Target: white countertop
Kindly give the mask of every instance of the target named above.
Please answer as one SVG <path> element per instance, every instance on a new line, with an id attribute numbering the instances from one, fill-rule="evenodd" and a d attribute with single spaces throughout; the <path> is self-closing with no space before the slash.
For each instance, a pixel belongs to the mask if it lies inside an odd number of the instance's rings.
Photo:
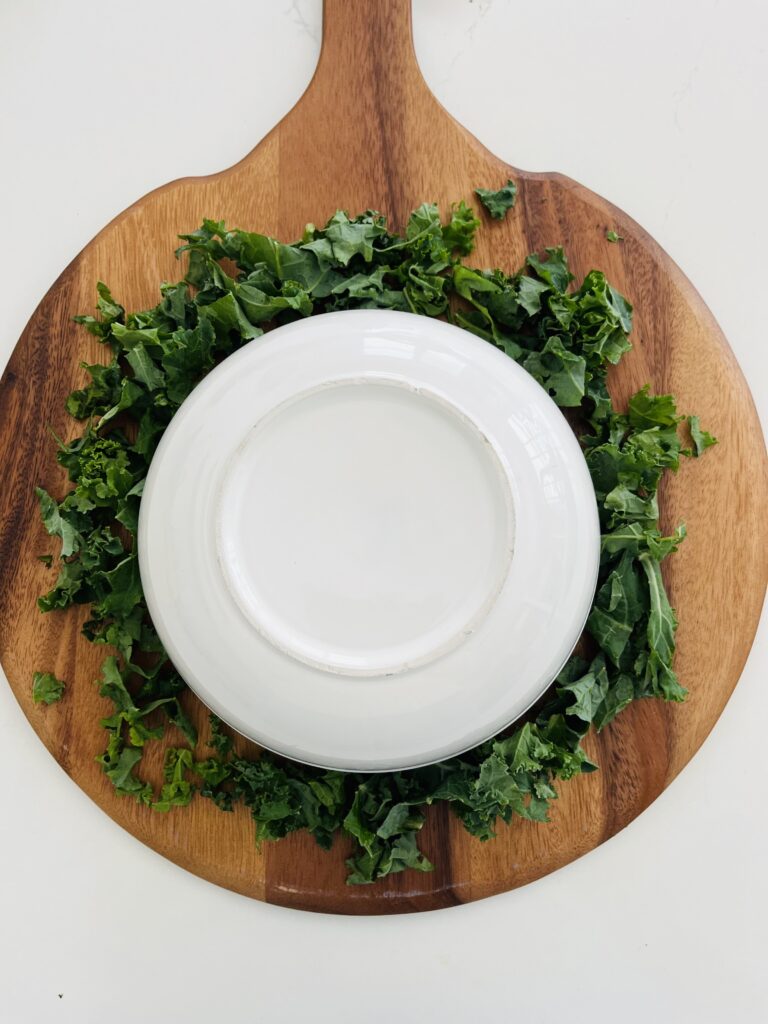
<path id="1" fill-rule="evenodd" d="M 584 859 L 524 889 L 469 906 L 403 918 L 346 919 L 295 912 L 252 902 L 185 873 L 122 831 L 63 774 L 30 729 L 6 685 L 0 686 L 0 769 L 3 830 L 0 887 L 0 1019 L 11 1024 L 224 1020 L 341 1022 L 513 1020 L 521 1024 L 675 1022 L 756 1024 L 768 1019 L 768 896 L 764 797 L 768 646 L 764 621 L 741 681 L 708 742 L 669 790 L 623 833 Z M 599 0 L 541 5 L 498 0 L 414 0 L 415 45 L 425 77 L 443 104 L 496 154 L 525 169 L 562 171 L 619 204 L 647 228 L 697 285 L 732 344 L 766 422 L 766 126 L 768 8 L 757 0 L 648 0 L 642 5 Z M 108 219 L 151 188 L 177 176 L 215 172 L 244 155 L 298 98 L 311 75 L 319 49 L 321 0 L 216 0 L 114 0 L 109 5 L 92 0 L 5 2 L 0 4 L 0 185 L 5 243 L 0 246 L 0 361 L 3 365 L 35 304 L 66 264 Z"/>

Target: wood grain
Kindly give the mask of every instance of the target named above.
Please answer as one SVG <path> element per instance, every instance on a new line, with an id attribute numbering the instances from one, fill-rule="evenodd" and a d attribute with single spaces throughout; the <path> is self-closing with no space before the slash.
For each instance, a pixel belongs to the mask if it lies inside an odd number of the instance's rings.
<path id="1" fill-rule="evenodd" d="M 298 105 L 242 162 L 220 174 L 170 183 L 140 200 L 108 225 L 63 272 L 34 313 L 0 383 L 0 457 L 4 484 L 0 498 L 0 657 L 18 701 L 43 742 L 72 779 L 129 832 L 186 869 L 249 896 L 294 907 L 345 913 L 382 913 L 422 910 L 473 900 L 530 882 L 596 847 L 643 811 L 680 771 L 708 735 L 740 675 L 756 628 L 767 576 L 765 449 L 750 394 L 730 349 L 699 295 L 658 245 L 625 214 L 583 187 L 557 174 L 533 174 L 511 168 L 488 152 L 441 108 L 420 77 L 411 42 L 410 0 L 325 0 L 323 48 L 316 74 Z M 77 430 L 62 410 L 66 394 L 84 381 L 78 362 L 103 359 L 103 351 L 70 317 L 93 307 L 95 281 L 106 280 L 129 309 L 155 304 L 159 282 L 180 276 L 173 254 L 177 233 L 194 229 L 204 215 L 288 239 L 298 236 L 306 221 L 321 222 L 336 209 L 379 208 L 400 228 L 411 208 L 427 198 L 443 204 L 470 195 L 473 185 L 499 186 L 513 175 L 521 190 L 517 208 L 504 222 L 485 222 L 479 239 L 478 264 L 516 268 L 528 252 L 563 243 L 577 276 L 599 266 L 635 305 L 634 350 L 611 376 L 610 389 L 619 402 L 648 380 L 656 391 L 672 391 L 721 441 L 702 461 L 688 463 L 662 488 L 662 525 L 686 521 L 690 539 L 665 566 L 665 577 L 680 618 L 676 669 L 692 695 L 683 707 L 648 701 L 631 708 L 589 746 L 602 771 L 563 785 L 550 826 L 517 822 L 484 845 L 467 836 L 444 807 L 430 810 L 423 846 L 439 867 L 431 876 L 408 872 L 370 887 L 346 888 L 342 841 L 326 855 L 304 834 L 256 851 L 247 812 L 225 815 L 201 799 L 185 810 L 163 816 L 116 797 L 94 760 L 105 742 L 97 720 L 109 709 L 92 686 L 103 653 L 79 638 L 80 613 L 38 615 L 34 598 L 49 586 L 49 572 L 33 557 L 51 549 L 38 518 L 33 489 L 37 483 L 58 494 L 64 487 L 47 428 L 69 437 Z M 48 709 L 31 703 L 31 674 L 37 668 L 52 670 L 70 682 L 66 699 Z M 206 711 L 190 698 L 188 708 L 201 725 Z M 625 236 L 619 245 L 604 240 L 608 227 Z M 158 750 L 151 768 L 155 780 L 160 770 Z"/>

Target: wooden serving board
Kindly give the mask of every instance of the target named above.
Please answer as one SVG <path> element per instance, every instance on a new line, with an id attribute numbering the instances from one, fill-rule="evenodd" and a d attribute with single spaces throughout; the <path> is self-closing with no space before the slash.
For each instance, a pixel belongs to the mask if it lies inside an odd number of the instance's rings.
<path id="1" fill-rule="evenodd" d="M 738 680 L 756 629 L 766 583 L 766 459 L 760 428 L 747 385 L 721 332 L 695 290 L 659 246 L 625 214 L 576 183 L 556 174 L 532 174 L 509 167 L 492 155 L 440 107 L 420 76 L 411 44 L 410 0 L 325 0 L 323 48 L 316 74 L 298 105 L 242 162 L 220 174 L 170 183 L 142 199 L 110 223 L 62 273 L 32 316 L 0 383 L 0 657 L 12 688 L 34 729 L 66 772 L 117 822 L 148 845 L 193 873 L 252 897 L 292 907 L 346 913 L 380 913 L 425 910 L 484 897 L 535 880 L 594 848 L 640 814 L 676 776 L 706 738 Z M 695 411 L 721 443 L 701 461 L 690 461 L 662 488 L 662 527 L 686 521 L 690 537 L 663 570 L 680 622 L 676 668 L 691 697 L 682 707 L 650 700 L 631 707 L 587 747 L 602 770 L 562 785 L 549 826 L 516 821 L 485 845 L 467 835 L 445 806 L 431 808 L 421 843 L 437 868 L 431 875 L 407 872 L 368 887 L 346 887 L 343 840 L 325 854 L 303 833 L 256 851 L 248 812 L 224 814 L 200 798 L 188 808 L 162 815 L 115 795 L 94 759 L 105 743 L 98 719 L 110 710 L 93 686 L 103 654 L 78 636 L 83 616 L 74 611 L 40 616 L 34 598 L 50 586 L 50 573 L 34 556 L 52 549 L 40 523 L 33 488 L 39 483 L 57 495 L 65 488 L 47 427 L 68 438 L 78 429 L 63 411 L 65 396 L 85 379 L 78 363 L 104 360 L 104 350 L 70 318 L 93 307 L 96 280 L 105 280 L 128 309 L 144 308 L 157 302 L 159 281 L 179 279 L 181 269 L 173 257 L 177 234 L 194 229 L 205 216 L 291 240 L 309 220 L 321 224 L 338 206 L 352 212 L 377 207 L 400 229 L 415 204 L 471 198 L 473 186 L 498 187 L 514 176 L 520 189 L 517 207 L 503 222 L 484 221 L 475 264 L 517 268 L 528 252 L 562 243 L 578 276 L 598 266 L 635 305 L 634 348 L 610 378 L 611 392 L 621 401 L 643 384 L 678 395 L 682 411 Z M 47 708 L 31 704 L 31 676 L 35 669 L 52 670 L 70 683 L 64 701 Z M 202 727 L 206 711 L 191 697 L 187 706 Z M 619 245 L 606 242 L 606 228 L 625 236 Z M 150 768 L 158 781 L 161 751 L 156 750 Z"/>

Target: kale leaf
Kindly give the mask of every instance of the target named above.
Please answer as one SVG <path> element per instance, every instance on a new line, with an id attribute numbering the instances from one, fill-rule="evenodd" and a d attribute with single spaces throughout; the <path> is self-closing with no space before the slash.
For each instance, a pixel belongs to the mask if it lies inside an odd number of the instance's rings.
<path id="1" fill-rule="evenodd" d="M 51 673 L 34 672 L 33 677 L 32 695 L 34 703 L 44 703 L 47 705 L 60 701 L 64 695 L 66 684 Z"/>
<path id="2" fill-rule="evenodd" d="M 515 204 L 518 190 L 515 182 L 509 179 L 505 185 L 497 190 L 475 188 L 475 193 L 492 218 L 501 220 Z"/>

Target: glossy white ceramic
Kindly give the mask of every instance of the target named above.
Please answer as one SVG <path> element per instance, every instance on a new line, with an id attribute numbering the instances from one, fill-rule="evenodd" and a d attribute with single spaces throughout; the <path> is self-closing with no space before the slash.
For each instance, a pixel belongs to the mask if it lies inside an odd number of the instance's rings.
<path id="1" fill-rule="evenodd" d="M 348 770 L 373 771 L 416 766 L 456 754 L 496 733 L 531 705 L 556 675 L 580 635 L 593 596 L 599 559 L 599 527 L 594 493 L 579 445 L 558 408 L 535 381 L 503 353 L 461 329 L 427 318 L 387 311 L 355 311 L 318 316 L 274 330 L 223 361 L 188 398 L 166 431 L 151 466 L 141 506 L 138 542 L 142 580 L 153 621 L 174 663 L 196 693 L 226 722 L 267 748 L 308 763 Z"/>

